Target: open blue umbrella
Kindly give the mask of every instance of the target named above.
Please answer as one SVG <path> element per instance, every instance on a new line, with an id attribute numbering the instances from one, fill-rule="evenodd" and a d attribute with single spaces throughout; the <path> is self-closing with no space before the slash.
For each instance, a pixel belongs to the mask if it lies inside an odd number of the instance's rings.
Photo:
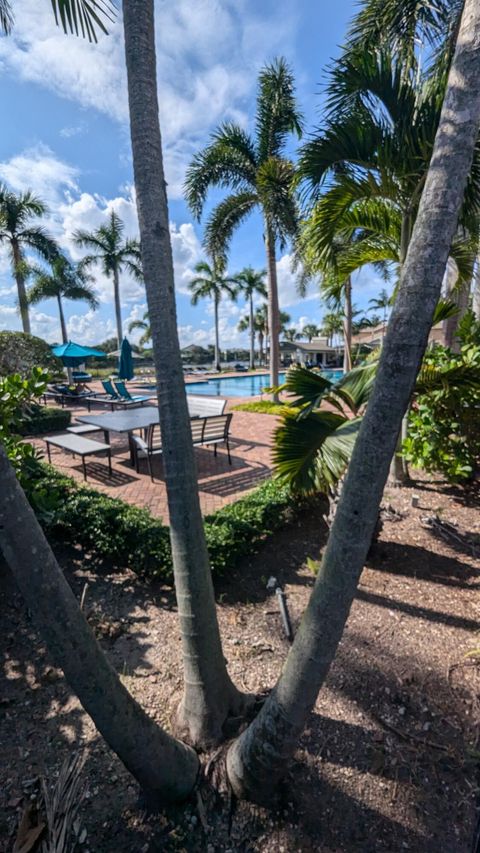
<path id="1" fill-rule="evenodd" d="M 65 366 L 70 367 L 74 367 L 84 363 L 88 357 L 106 357 L 106 353 L 102 351 L 80 345 L 69 340 L 68 343 L 52 347 L 53 354 L 60 358 Z"/>
<path id="2" fill-rule="evenodd" d="M 133 378 L 134 374 L 134 369 L 131 345 L 125 337 L 122 342 L 119 359 L 118 376 L 120 379 L 129 380 Z"/>

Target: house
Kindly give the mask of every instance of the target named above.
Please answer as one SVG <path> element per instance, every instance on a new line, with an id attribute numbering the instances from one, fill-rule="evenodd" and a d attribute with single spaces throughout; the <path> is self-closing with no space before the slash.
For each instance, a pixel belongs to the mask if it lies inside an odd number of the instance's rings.
<path id="1" fill-rule="evenodd" d="M 315 337 L 310 342 L 298 341 L 293 343 L 284 341 L 280 343 L 280 350 L 283 362 L 286 363 L 298 362 L 304 364 L 327 367 L 337 366 L 341 362 L 343 355 L 343 344 L 336 346 L 332 346 L 326 337 Z"/>

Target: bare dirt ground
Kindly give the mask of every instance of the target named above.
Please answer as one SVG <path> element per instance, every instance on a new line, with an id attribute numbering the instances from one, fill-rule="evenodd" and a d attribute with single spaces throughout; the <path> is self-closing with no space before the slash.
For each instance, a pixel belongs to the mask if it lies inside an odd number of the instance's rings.
<path id="1" fill-rule="evenodd" d="M 87 758 L 82 774 L 87 793 L 80 812 L 80 850 L 101 853 L 125 851 L 231 851 L 355 853 L 390 851 L 470 853 L 479 805 L 480 662 L 464 656 L 480 644 L 480 523 L 479 496 L 423 480 L 411 488 L 387 491 L 383 530 L 370 555 L 335 663 L 306 729 L 275 809 L 269 812 L 213 793 L 207 784 L 203 789 L 204 812 L 196 799 L 171 812 L 148 817 L 139 805 L 137 788 L 66 687 L 62 674 L 53 666 L 5 567 L 0 572 L 1 649 L 3 668 L 0 696 L 0 851 L 11 851 L 21 813 L 36 799 L 42 774 L 52 783 L 65 757 L 84 746 Z M 74 549 L 58 555 L 78 598 L 85 592 L 85 612 L 127 686 L 154 718 L 167 727 L 181 693 L 180 642 L 172 590 L 141 581 L 129 572 L 115 573 Z M 308 556 L 317 559 L 327 536 L 320 509 L 307 513 L 275 537 L 231 576 L 216 583 L 219 616 L 231 677 L 248 692 L 267 690 L 273 685 L 288 651 L 274 597 L 265 590 L 268 577 L 274 574 L 285 587 L 294 626 L 298 623 L 315 579 L 305 563 Z"/>

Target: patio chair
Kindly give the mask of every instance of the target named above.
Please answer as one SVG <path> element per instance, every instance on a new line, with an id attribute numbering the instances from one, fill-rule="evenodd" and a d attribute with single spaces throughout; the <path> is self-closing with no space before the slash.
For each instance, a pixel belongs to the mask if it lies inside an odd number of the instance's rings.
<path id="1" fill-rule="evenodd" d="M 214 455 L 217 456 L 217 445 L 221 443 L 225 443 L 227 449 L 229 464 L 232 464 L 229 445 L 229 431 L 231 422 L 233 415 L 230 413 L 225 415 L 206 417 L 204 420 L 202 439 L 202 445 L 214 445 Z"/>
<path id="2" fill-rule="evenodd" d="M 121 400 L 120 396 L 115 389 L 113 385 L 111 380 L 101 380 L 105 393 L 113 400 Z"/>
<path id="3" fill-rule="evenodd" d="M 152 456 L 163 454 L 159 424 L 155 424 L 148 427 L 146 431 L 146 440 L 136 435 L 131 434 L 131 444 L 133 451 L 135 470 L 139 474 L 139 463 L 140 459 L 146 458 L 147 462 L 148 471 L 152 482 L 154 482 L 153 471 L 151 461 Z"/>
<path id="4" fill-rule="evenodd" d="M 129 403 L 141 403 L 146 402 L 152 399 L 152 396 L 132 395 L 130 394 L 123 381 L 116 380 L 118 381 L 114 381 L 115 388 L 117 392 L 118 399 L 125 401 Z"/>

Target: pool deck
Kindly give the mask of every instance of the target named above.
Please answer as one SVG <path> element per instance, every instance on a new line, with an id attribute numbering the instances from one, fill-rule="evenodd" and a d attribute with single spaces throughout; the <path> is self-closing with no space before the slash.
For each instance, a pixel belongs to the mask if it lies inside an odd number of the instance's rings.
<path id="1" fill-rule="evenodd" d="M 203 514 L 207 514 L 242 497 L 270 476 L 272 470 L 271 453 L 273 433 L 278 419 L 272 416 L 246 412 L 233 412 L 230 447 L 233 465 L 229 465 L 226 449 L 220 444 L 216 458 L 212 448 L 195 448 L 200 502 Z M 112 460 L 112 476 L 108 471 L 107 460 L 102 457 L 87 458 L 88 486 L 137 506 L 148 508 L 154 516 L 159 517 L 168 522 L 167 498 L 161 457 L 153 457 L 154 482 L 152 483 L 146 469 L 146 463 L 142 460 L 139 474 L 130 466 L 127 437 L 111 432 Z M 82 482 L 83 478 L 81 460 L 57 448 L 52 448 L 52 466 Z M 76 415 L 86 414 L 86 408 L 71 406 L 72 422 Z M 45 452 L 45 443 L 37 437 L 31 441 Z M 239 398 L 232 398 L 225 409 L 240 402 Z M 104 408 L 94 407 L 91 412 L 106 412 Z M 104 440 L 100 433 L 97 440 Z"/>

